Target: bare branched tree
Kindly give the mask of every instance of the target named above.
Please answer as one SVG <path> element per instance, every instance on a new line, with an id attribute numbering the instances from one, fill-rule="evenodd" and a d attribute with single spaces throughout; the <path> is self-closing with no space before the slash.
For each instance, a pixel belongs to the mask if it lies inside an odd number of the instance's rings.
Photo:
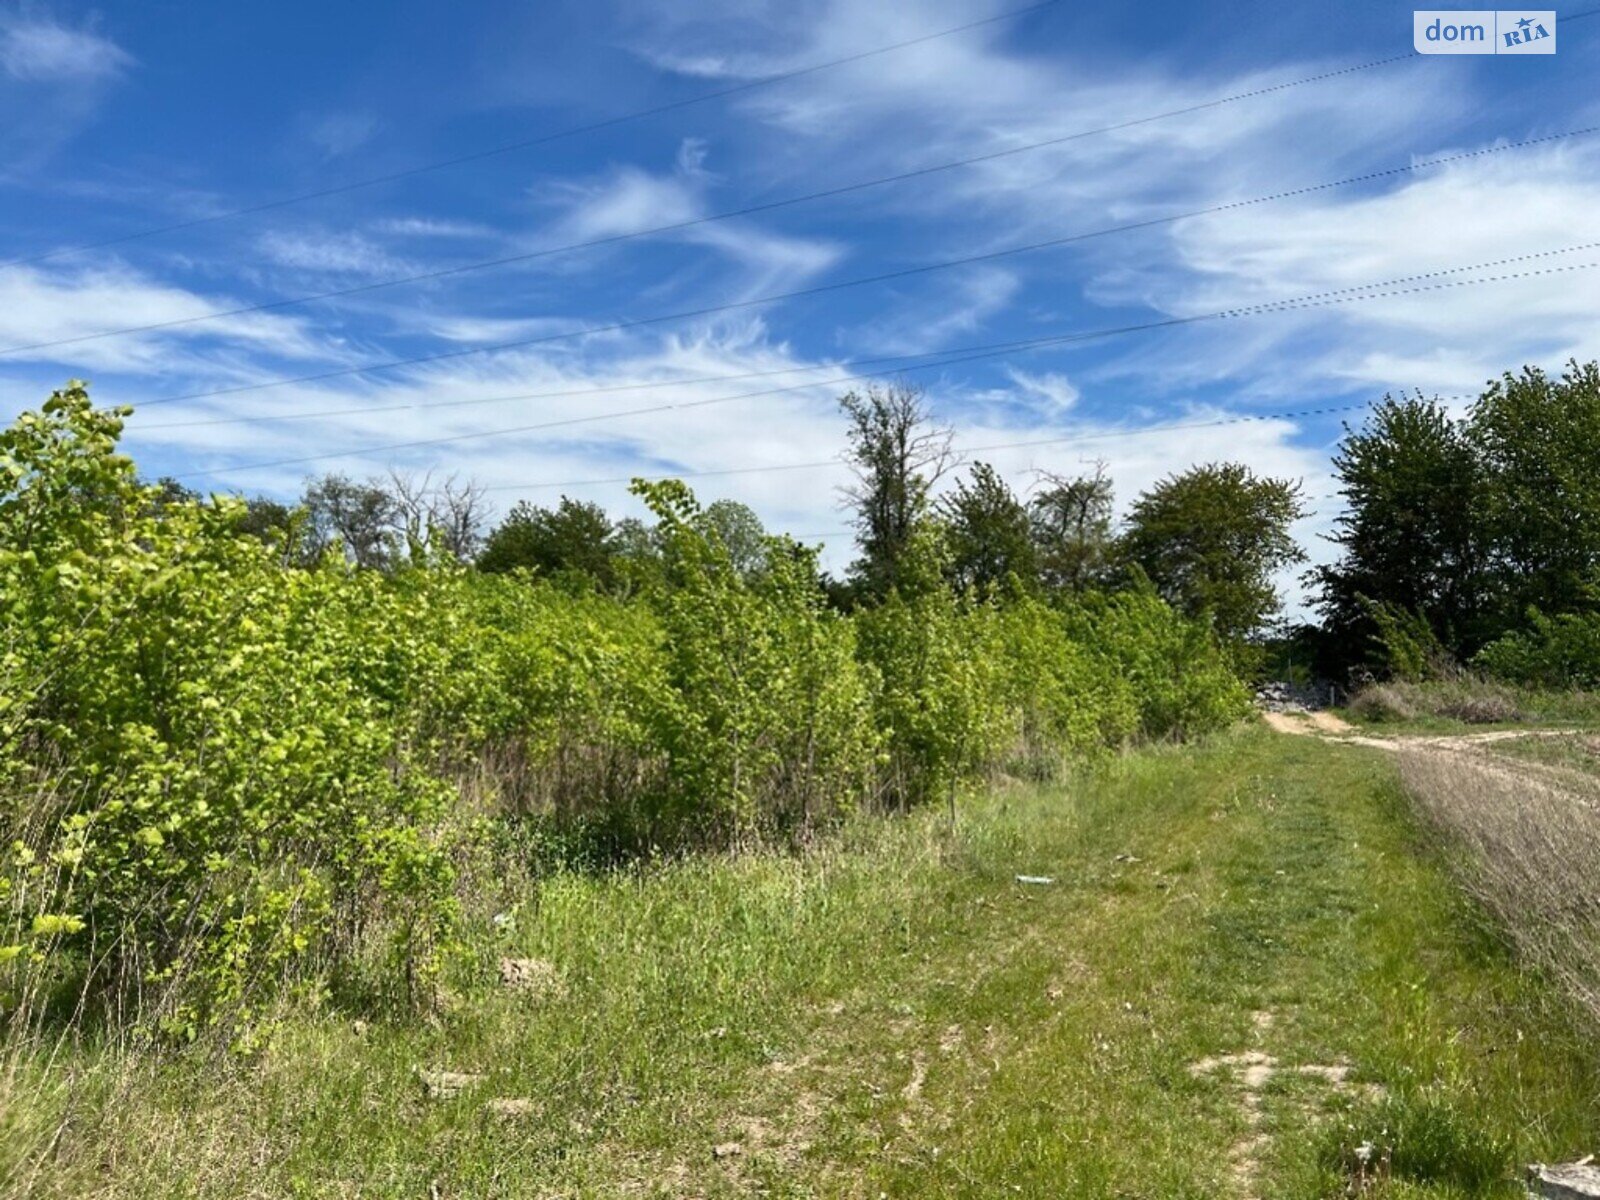
<path id="1" fill-rule="evenodd" d="M 883 596 L 899 581 L 901 561 L 917 523 L 927 516 L 931 488 L 955 463 L 952 429 L 934 423 L 920 388 L 897 381 L 886 386 L 869 385 L 863 394 L 853 391 L 840 398 L 840 405 L 850 421 L 848 458 L 857 482 L 843 490 L 847 504 L 855 510 L 857 538 L 862 554 L 854 569 L 859 581 L 869 594 Z"/>
<path id="2" fill-rule="evenodd" d="M 436 483 L 431 471 L 420 476 L 391 468 L 388 489 L 394 500 L 396 531 L 415 558 L 435 548 L 462 562 L 472 559 L 482 546 L 487 515 L 484 488 L 469 478 L 464 480 L 453 474 Z"/>
<path id="3" fill-rule="evenodd" d="M 350 561 L 361 567 L 390 570 L 407 560 L 420 561 L 431 553 L 443 553 L 463 562 L 470 560 L 481 546 L 487 517 L 484 489 L 469 479 L 463 481 L 454 475 L 435 483 L 431 473 L 420 476 L 392 469 L 387 477 L 360 481 L 334 473 L 308 481 L 301 503 L 310 517 L 309 545 L 314 554 L 338 541 Z"/>

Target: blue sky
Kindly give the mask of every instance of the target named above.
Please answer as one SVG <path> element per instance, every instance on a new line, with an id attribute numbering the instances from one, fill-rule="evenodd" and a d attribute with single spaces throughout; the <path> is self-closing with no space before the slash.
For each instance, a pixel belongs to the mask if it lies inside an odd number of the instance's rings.
<path id="1" fill-rule="evenodd" d="M 6 419 L 74 375 L 110 404 L 225 391 L 136 410 L 127 443 L 147 474 L 291 496 L 308 472 L 457 471 L 490 486 L 496 507 L 572 494 L 636 512 L 618 476 L 699 472 L 698 490 L 750 502 L 771 526 L 809 534 L 839 529 L 838 468 L 768 469 L 838 458 L 840 362 L 917 355 L 1184 317 L 1536 254 L 1529 262 L 1443 276 L 1440 283 L 1600 260 L 1600 232 L 1600 135 L 1565 138 L 1054 248 L 787 300 L 747 301 L 1177 214 L 1600 124 L 1600 18 L 1560 27 L 1555 57 L 1416 57 L 918 179 L 655 235 L 652 228 L 1034 143 L 1409 52 L 1412 10 L 1390 4 L 1085 6 L 1064 2 L 828 70 L 471 163 L 79 253 L 35 256 L 463 156 L 978 21 L 1020 6 L 971 0 L 580 4 L 199 5 L 153 0 L 116 6 L 0 2 L 0 258 L 31 260 L 0 267 L 0 349 L 75 339 L 622 235 L 612 244 L 314 303 L 0 355 Z M 1500 369 L 1600 353 L 1600 270 L 1564 272 L 1179 326 L 911 371 L 964 447 L 1079 438 L 981 453 L 1024 492 L 1042 471 L 1075 472 L 1103 458 L 1124 501 L 1165 473 L 1202 461 L 1236 458 L 1325 494 L 1338 415 L 1207 425 L 1205 421 L 1367 403 L 1391 389 L 1467 394 Z M 1337 505 L 1320 499 L 1299 531 L 1315 553 Z M 607 326 L 738 303 L 728 311 L 601 332 Z M 672 403 L 688 408 L 591 422 L 583 417 Z M 443 354 L 430 363 L 361 373 L 371 363 Z M 710 404 L 699 402 L 784 385 L 795 390 Z M 849 539 L 833 537 L 828 560 L 846 562 Z"/>

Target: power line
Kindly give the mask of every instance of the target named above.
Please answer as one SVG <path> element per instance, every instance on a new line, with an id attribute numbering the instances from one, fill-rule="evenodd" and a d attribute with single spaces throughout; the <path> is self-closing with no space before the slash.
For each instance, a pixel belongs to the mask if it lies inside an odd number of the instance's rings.
<path id="1" fill-rule="evenodd" d="M 915 355 L 887 356 L 846 360 L 834 364 L 787 367 L 770 371 L 613 386 L 380 406 L 307 411 L 276 416 L 212 418 L 149 424 L 131 432 L 136 435 L 171 429 L 318 419 L 342 416 L 461 407 L 535 399 L 563 398 L 607 392 L 699 384 L 794 373 L 902 363 L 901 370 L 924 370 L 992 357 L 999 353 L 1059 344 L 1064 341 L 1165 327 L 1171 320 L 1078 333 L 977 345 Z M 1274 311 L 1281 307 L 1306 307 L 1319 300 L 1450 275 L 1493 268 L 1599 248 L 1599 241 L 1553 250 L 1534 252 L 1467 266 L 1455 267 L 1278 301 L 1271 301 L 1183 320 L 1212 319 Z M 828 387 L 871 377 L 860 373 L 728 396 L 669 403 L 571 418 L 530 427 L 518 427 L 517 432 L 645 415 Z M 936 360 L 916 365 L 916 359 Z"/>
<path id="2" fill-rule="evenodd" d="M 1162 433 L 1267 421 L 1300 419 L 1371 410 L 1373 402 L 1246 415 L 1202 421 L 1149 425 L 1133 428 L 1051 438 L 999 443 L 968 447 L 964 453 L 974 454 L 1003 450 L 1085 443 Z M 844 467 L 849 465 L 839 458 L 801 463 L 791 463 L 760 467 L 687 471 L 661 476 L 629 476 L 544 483 L 497 485 L 482 489 L 488 492 L 534 490 L 630 483 L 639 477 L 650 481 L 764 473 L 770 471 L 806 470 Z M 1471 395 L 1441 397 L 1445 400 L 1470 399 Z"/>
<path id="3" fill-rule="evenodd" d="M 1064 236 L 898 270 L 737 301 L 576 330 L 563 331 L 521 341 L 453 353 L 457 355 L 518 346 L 545 344 L 721 313 L 899 279 L 1039 251 L 1107 235 L 1142 229 L 1408 173 L 1452 162 L 1595 133 L 1600 126 L 1593 126 L 1484 148 L 1244 200 Z M 437 272 L 316 295 L 37 343 L 0 348 L 0 355 L 14 354 L 184 326 L 301 303 L 385 287 L 398 283 L 438 277 L 448 272 Z M 590 243 L 580 243 L 568 248 L 579 248 Z M 493 265 L 511 260 L 494 260 Z"/>
<path id="4" fill-rule="evenodd" d="M 840 291 L 1040 251 L 1122 232 L 1128 232 L 1406 174 L 1454 162 L 1600 132 L 1599 125 L 1506 143 L 1247 199 L 966 256 L 749 299 L 540 336 L 262 382 L 159 398 L 145 402 L 145 406 L 226 395 L 424 364 L 626 330 Z M 2 355 L 49 348 L 155 328 L 149 325 L 0 350 Z"/>
<path id="5" fill-rule="evenodd" d="M 0 349 L 0 354 L 17 353 L 130 334 L 161 331 L 379 291 L 410 284 L 434 281 L 511 265 L 521 264 L 578 251 L 603 247 L 837 197 L 1061 145 L 1103 133 L 1111 132 L 1385 65 L 1414 56 L 1408 53 L 1331 71 L 1174 110 L 964 158 L 653 227 L 343 287 L 158 322 L 97 332 L 70 338 Z"/>
<path id="6" fill-rule="evenodd" d="M 420 164 L 413 167 L 220 212 L 107 238 L 0 261 L 0 267 L 30 264 L 284 208 L 307 201 L 344 194 L 487 159 L 610 128 L 798 78 L 1022 16 L 1053 6 L 1060 0 L 1046 1 L 900 42 L 700 94 L 688 98 L 467 154 Z M 1137 126 L 1152 120 L 1194 112 L 1310 82 L 1336 74 L 1355 72 L 1417 56 L 1411 52 L 1300 80 L 1200 103 L 1194 106 L 1085 132 L 1082 136 Z M 1560 17 L 1565 25 L 1600 13 L 1600 7 Z"/>
<path id="7" fill-rule="evenodd" d="M 1183 325 L 1342 304 L 1590 269 L 1600 266 L 1600 262 L 1565 265 L 1465 280 L 1453 280 L 1400 289 L 1382 290 L 1396 283 L 1484 269 L 1507 262 L 1522 261 L 1589 248 L 1593 243 L 1559 250 L 1544 251 L 1474 267 L 1457 267 L 1354 288 L 1312 294 L 1302 298 L 1227 309 L 1211 313 L 1109 329 L 1082 331 L 1034 341 L 1033 345 L 1060 344 Z M 360 447 L 293 458 L 181 473 L 177 478 L 194 478 L 295 466 L 365 454 L 457 443 L 487 437 L 507 436 L 582 422 L 587 418 L 572 418 L 566 420 L 490 430 L 378 446 Z M 954 360 L 947 360 L 912 370 L 996 356 L 1008 351 L 998 350 Z M 685 409 L 738 398 L 730 397 L 679 405 Z"/>
<path id="8" fill-rule="evenodd" d="M 280 198 L 97 241 L 0 261 L 0 267 L 27 264 L 283 208 L 310 200 L 331 197 L 524 150 L 770 86 L 1022 16 L 1054 6 L 1059 0 L 1045 1 L 892 44 L 703 93 L 691 97 L 463 155 L 427 162 L 405 169 Z"/>
<path id="9" fill-rule="evenodd" d="M 975 454 L 993 451 L 1073 444 L 1264 421 L 1297 419 L 1365 410 L 1372 408 L 1370 402 L 1263 414 L 1255 414 L 1204 421 L 1149 425 L 1132 429 L 980 445 L 966 448 L 965 453 Z M 677 472 L 670 475 L 654 476 L 635 475 L 544 483 L 497 485 L 482 489 L 488 492 L 533 490 L 623 484 L 641 478 L 654 482 L 669 479 L 698 478 L 766 473 L 770 472 L 848 467 L 848 463 L 839 458 L 806 462 L 785 463 L 759 467 L 716 469 Z"/>
<path id="10" fill-rule="evenodd" d="M 553 399 L 689 386 L 841 369 L 849 367 L 906 363 L 921 359 L 941 358 L 970 351 L 1022 346 L 1030 343 L 1006 342 L 954 348 L 920 354 L 846 359 L 831 363 L 789 366 L 761 371 L 687 377 L 646 382 L 585 387 L 448 400 L 302 411 L 292 413 L 208 418 L 143 424 L 129 431 L 130 437 L 170 429 L 285 422 L 444 408 L 456 408 L 541 399 Z M 618 417 L 673 410 L 682 406 L 677 402 L 640 409 L 620 411 Z M 831 386 L 835 380 L 816 380 L 793 388 Z M 792 389 L 785 388 L 756 394 L 775 394 Z M 149 405 L 141 405 L 135 409 L 134 417 Z"/>

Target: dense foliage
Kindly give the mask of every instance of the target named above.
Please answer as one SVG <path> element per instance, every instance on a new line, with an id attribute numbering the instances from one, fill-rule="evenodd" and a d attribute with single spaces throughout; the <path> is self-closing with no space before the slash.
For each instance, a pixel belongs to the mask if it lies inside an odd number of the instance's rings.
<path id="1" fill-rule="evenodd" d="M 1389 674 L 1416 674 L 1414 647 L 1431 638 L 1453 662 L 1465 663 L 1498 638 L 1511 638 L 1504 648 L 1482 653 L 1479 665 L 1527 674 L 1533 645 L 1545 656 L 1580 652 L 1577 631 L 1599 611 L 1595 586 L 1600 568 L 1600 364 L 1574 364 L 1558 379 L 1532 367 L 1492 382 L 1462 419 L 1453 418 L 1440 403 L 1422 398 L 1386 399 L 1361 428 L 1348 432 L 1335 463 L 1348 508 L 1333 539 L 1343 548 L 1339 561 L 1313 574 L 1331 640 L 1330 668 L 1366 667 Z M 1546 664 L 1538 670 L 1551 679 L 1582 674 Z M 1528 616 L 1533 609 L 1550 616 L 1555 625 Z M 1600 672 L 1600 660 L 1585 669 Z"/>
<path id="2" fill-rule="evenodd" d="M 1530 609 L 1526 628 L 1512 631 L 1483 648 L 1474 658 L 1474 664 L 1496 677 L 1519 683 L 1550 688 L 1600 689 L 1600 612 L 1570 612 L 1548 617 L 1536 609 Z"/>
<path id="3" fill-rule="evenodd" d="M 1296 483 L 1258 475 L 1240 463 L 1206 465 L 1165 479 L 1135 501 L 1121 543 L 1122 555 L 1146 574 L 1162 596 L 1192 615 L 1208 614 L 1221 636 L 1236 645 L 1261 632 L 1282 604 L 1273 578 L 1282 568 L 1303 561 L 1305 554 L 1290 534 L 1290 526 L 1305 513 Z"/>
<path id="4" fill-rule="evenodd" d="M 96 410 L 75 384 L 0 435 L 0 798 L 7 845 L 0 895 L 11 917 L 0 951 L 14 971 L 90 985 L 84 995 L 137 1000 L 176 1036 L 246 1019 L 263 984 L 289 977 L 317 986 L 349 979 L 419 998 L 455 939 L 459 862 L 484 842 L 526 847 L 529 832 L 604 859 L 807 833 L 854 808 L 900 807 L 943 798 L 976 773 L 1010 763 L 1045 771 L 1062 756 L 1213 728 L 1245 712 L 1245 696 L 1210 634 L 1146 590 L 1052 605 L 1023 593 L 950 589 L 948 544 L 936 523 L 916 526 L 900 546 L 883 601 L 848 616 L 827 604 L 813 551 L 765 534 L 740 511 L 702 509 L 682 484 L 637 485 L 657 523 L 633 532 L 653 564 L 621 589 L 542 579 L 547 560 L 500 562 L 501 574 L 464 563 L 472 538 L 418 525 L 419 507 L 395 514 L 348 480 L 324 496 L 318 526 L 226 497 L 200 498 L 142 484 L 117 447 L 123 413 Z M 498 547 L 512 558 L 548 542 L 551 523 L 528 511 Z"/>

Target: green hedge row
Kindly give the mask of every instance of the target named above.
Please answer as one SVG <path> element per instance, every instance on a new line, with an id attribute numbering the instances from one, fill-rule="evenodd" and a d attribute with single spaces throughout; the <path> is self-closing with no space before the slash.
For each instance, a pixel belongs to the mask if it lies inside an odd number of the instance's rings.
<path id="1" fill-rule="evenodd" d="M 0 960 L 95 974 L 103 991 L 176 994 L 163 1019 L 180 1033 L 244 1014 L 263 981 L 324 972 L 381 934 L 396 978 L 416 987 L 454 939 L 456 855 L 488 823 L 541 822 L 577 831 L 608 856 L 717 845 L 819 826 L 853 809 L 921 804 L 1000 764 L 1034 768 L 1136 739 L 1181 736 L 1220 726 L 1246 711 L 1246 694 L 1209 635 L 1146 592 L 1092 598 L 1065 612 L 1029 599 L 978 601 L 941 586 L 938 538 L 924 538 L 904 593 L 850 618 L 825 606 L 812 551 L 772 538 L 762 570 L 743 574 L 694 519 L 698 506 L 682 484 L 639 485 L 660 523 L 668 579 L 655 593 L 625 601 L 424 560 L 391 574 L 353 569 L 333 554 L 312 569 L 289 565 L 285 549 L 241 532 L 237 500 L 159 504 L 116 448 L 122 421 L 71 386 L 0 436 L 0 810 L 8 827 L 0 895 L 11 918 Z"/>

